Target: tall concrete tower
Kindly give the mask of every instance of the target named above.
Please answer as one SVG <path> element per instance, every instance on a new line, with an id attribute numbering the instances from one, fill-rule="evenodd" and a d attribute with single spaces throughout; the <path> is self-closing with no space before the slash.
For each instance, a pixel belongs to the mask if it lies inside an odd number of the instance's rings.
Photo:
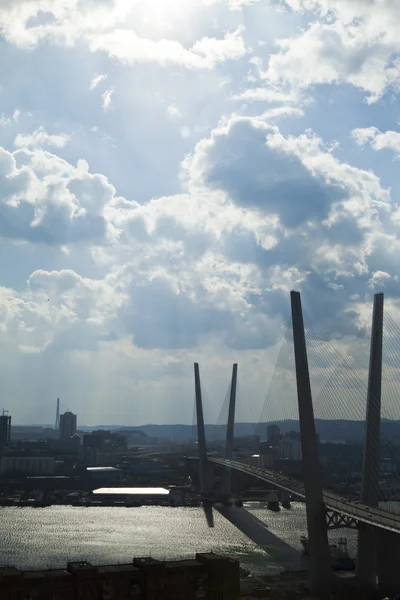
<path id="1" fill-rule="evenodd" d="M 301 300 L 299 292 L 291 291 L 291 302 L 295 361 L 302 456 L 302 463 L 306 505 L 307 524 L 310 553 L 310 560 L 311 576 L 313 591 L 322 596 L 328 593 L 331 587 L 333 577 L 330 562 L 328 537 L 321 475 L 318 454 L 318 450 L 311 391 Z"/>
<path id="2" fill-rule="evenodd" d="M 60 405 L 60 400 L 61 399 L 57 398 L 56 409 L 55 430 L 59 430 L 59 421 L 60 413 L 59 415 Z"/>
<path id="3" fill-rule="evenodd" d="M 206 442 L 203 411 L 202 396 L 200 377 L 199 364 L 195 362 L 194 366 L 195 386 L 196 419 L 197 423 L 197 434 L 199 458 L 199 468 L 200 490 L 203 495 L 206 492 L 207 484 L 207 457 Z"/>
<path id="4" fill-rule="evenodd" d="M 382 367 L 383 327 L 384 299 L 383 292 L 374 295 L 373 316 L 371 338 L 367 401 L 365 434 L 361 494 L 360 501 L 370 506 L 378 506 L 379 496 L 380 450 L 381 389 Z M 376 586 L 376 551 L 375 528 L 365 525 L 359 530 L 358 537 L 357 563 L 357 574 L 361 586 L 365 588 L 372 588 Z"/>
<path id="5" fill-rule="evenodd" d="M 227 431 L 226 439 L 225 458 L 232 459 L 233 451 L 234 434 L 235 412 L 236 400 L 237 380 L 238 364 L 233 365 L 230 393 L 229 410 L 228 414 Z M 231 481 L 232 477 L 231 468 L 227 467 L 224 471 L 222 486 L 223 492 L 227 495 L 231 495 Z"/>

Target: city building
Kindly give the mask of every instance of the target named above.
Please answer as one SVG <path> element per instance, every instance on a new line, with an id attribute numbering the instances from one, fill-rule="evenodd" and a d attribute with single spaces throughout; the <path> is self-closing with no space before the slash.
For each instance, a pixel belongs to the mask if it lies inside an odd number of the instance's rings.
<path id="1" fill-rule="evenodd" d="M 135 559 L 130 563 L 99 566 L 95 566 L 85 561 L 68 563 L 67 568 L 36 571 L 23 571 L 11 566 L 0 567 L 0 584 L 2 600 L 24 600 L 28 598 L 36 598 L 42 600 L 73 600 L 77 599 L 116 600 L 194 600 L 202 598 L 204 600 L 238 600 L 240 588 L 240 574 L 238 561 L 210 553 L 196 555 L 195 559 L 189 559 L 177 561 L 162 561 L 149 557 Z"/>
<path id="2" fill-rule="evenodd" d="M 59 436 L 61 440 L 68 440 L 76 435 L 77 419 L 77 415 L 70 412 L 66 412 L 60 416 L 60 421 Z"/>
<path id="3" fill-rule="evenodd" d="M 105 483 L 109 483 L 122 480 L 124 477 L 124 471 L 118 468 L 109 466 L 95 466 L 93 467 L 87 467 L 87 472 L 91 477 L 92 481 L 102 482 Z"/>
<path id="4" fill-rule="evenodd" d="M 99 453 L 98 449 L 94 447 L 88 446 L 85 444 L 79 447 L 79 460 L 82 465 L 88 467 L 97 467 L 99 464 Z"/>
<path id="5" fill-rule="evenodd" d="M 279 455 L 281 459 L 287 459 L 293 461 L 301 461 L 302 457 L 301 442 L 299 434 L 292 432 L 282 437 L 279 441 Z"/>
<path id="6" fill-rule="evenodd" d="M 267 426 L 267 440 L 270 445 L 278 445 L 281 434 L 279 426 L 275 424 L 271 424 Z"/>
<path id="7" fill-rule="evenodd" d="M 259 450 L 261 462 L 261 466 L 265 468 L 270 469 L 274 467 L 274 462 L 278 455 L 278 451 L 276 446 L 269 445 L 269 442 L 260 442 Z"/>
<path id="8" fill-rule="evenodd" d="M 10 456 L 3 456 L 0 460 L 0 474 L 13 474 L 36 475 L 49 475 L 54 473 L 54 457 L 40 456 L 31 457 L 21 456 L 14 457 Z"/>
<path id="9" fill-rule="evenodd" d="M 39 426 L 14 426 L 14 424 L 11 428 L 11 440 L 20 441 L 30 441 L 44 439 L 43 427 Z"/>
<path id="10" fill-rule="evenodd" d="M 3 408 L 3 413 L 0 417 L 0 450 L 6 447 L 10 441 L 11 433 L 11 416 L 5 414 L 6 410 L 5 412 Z"/>
<path id="11" fill-rule="evenodd" d="M 99 450 L 103 447 L 104 443 L 104 433 L 102 432 L 92 432 L 83 435 L 83 445 L 84 447 L 93 448 Z"/>

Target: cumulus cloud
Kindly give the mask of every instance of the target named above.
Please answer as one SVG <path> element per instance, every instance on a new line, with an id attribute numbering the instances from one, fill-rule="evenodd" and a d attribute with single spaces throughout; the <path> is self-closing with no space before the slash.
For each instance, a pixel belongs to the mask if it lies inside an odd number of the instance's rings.
<path id="1" fill-rule="evenodd" d="M 175 64 L 192 69 L 211 69 L 217 64 L 227 60 L 241 58 L 246 51 L 242 35 L 243 30 L 241 26 L 235 31 L 226 33 L 222 38 L 203 37 L 187 48 L 178 40 L 170 39 L 155 39 L 141 37 L 127 24 L 135 21 L 135 7 L 141 3 L 128 3 L 124 0 L 114 0 L 104 3 L 97 3 L 95 12 L 92 0 L 66 0 L 59 2 L 49 0 L 43 5 L 38 1 L 23 0 L 17 4 L 7 2 L 0 7 L 0 17 L 3 24 L 3 35 L 9 42 L 26 49 L 32 48 L 43 42 L 72 45 L 81 40 L 86 41 L 93 52 L 103 51 L 113 58 L 128 64 L 155 62 L 164 66 Z M 94 89 L 104 78 L 103 74 L 92 78 L 90 89 Z M 236 9 L 250 0 L 230 0 L 230 7 Z"/>
<path id="2" fill-rule="evenodd" d="M 113 397 L 113 412 L 131 396 L 144 397 L 143 420 L 149 420 L 149 409 L 171 411 L 165 399 L 168 389 L 181 409 L 192 394 L 191 361 L 207 362 L 213 385 L 228 363 L 238 360 L 249 382 L 249 398 L 260 391 L 285 327 L 289 313 L 289 291 L 294 288 L 303 291 L 304 306 L 328 336 L 346 341 L 354 332 L 375 290 L 384 290 L 392 308 L 400 295 L 398 269 L 400 215 L 395 188 L 391 191 L 369 164 L 365 170 L 352 165 L 347 145 L 322 139 L 318 132 L 320 114 L 330 116 L 325 100 L 308 101 L 316 84 L 350 84 L 363 90 L 371 102 L 397 86 L 397 64 L 394 49 L 395 4 L 380 0 L 393 23 L 385 22 L 373 0 L 286 0 L 294 15 L 281 27 L 289 12 L 277 13 L 274 33 L 260 44 L 259 30 L 249 31 L 266 9 L 248 0 L 184 1 L 181 22 L 165 19 L 167 4 L 159 2 L 162 18 L 157 23 L 135 20 L 137 3 L 120 0 L 29 0 L 0 3 L 3 39 L 27 51 L 41 44 L 57 44 L 60 58 L 72 56 L 71 89 L 82 101 L 81 110 L 64 113 L 56 83 L 44 93 L 11 97 L 3 89 L 4 111 L 0 157 L 0 235 L 3 254 L 0 295 L 0 348 L 3 358 L 2 382 L 13 373 L 12 391 L 20 383 L 19 364 L 34 394 L 40 396 L 39 367 L 46 369 L 46 386 L 56 398 L 60 388 L 105 405 Z M 384 133 L 376 127 L 358 128 L 368 110 L 373 126 L 377 107 L 364 106 L 361 120 L 351 104 L 352 136 L 357 144 L 398 152 L 398 135 L 387 111 Z M 146 182 L 141 166 L 163 161 L 167 151 L 168 186 L 160 176 L 155 197 L 143 192 Z M 103 146 L 94 152 L 85 144 L 84 131 L 103 131 Z M 32 111 L 34 124 L 28 130 L 23 117 L 11 118 L 10 106 Z M 113 89 L 106 81 L 105 71 L 118 87 L 118 111 L 112 111 Z M 280 38 L 270 57 L 256 58 L 253 53 L 270 52 L 274 34 Z M 132 162 L 132 175 L 120 176 L 126 155 Z M 28 57 L 45 71 L 41 49 Z M 68 145 L 63 133 L 71 122 L 76 133 Z M 302 31 L 291 26 L 305 17 L 311 23 Z M 118 153 L 105 147 L 108 139 L 118 139 Z M 304 121 L 284 120 L 279 128 L 275 123 L 282 117 L 304 117 Z M 126 81 L 127 72 L 114 62 L 135 66 Z M 157 133 L 157 149 L 151 147 L 153 128 Z M 16 274 L 14 253 L 23 265 Z M 207 19 L 199 18 L 199 7 L 205 7 Z M 190 13 L 192 28 L 182 26 Z M 244 57 L 249 63 L 226 64 Z M 19 397 L 26 397 L 26 387 L 21 385 Z M 343 118 L 339 135 L 350 120 Z M 143 68 L 148 62 L 163 68 Z"/>
<path id="3" fill-rule="evenodd" d="M 105 206 L 114 198 L 115 190 L 103 175 L 90 175 L 86 161 L 79 161 L 76 168 L 53 154 L 40 150 L 32 151 L 25 149 L 11 153 L 0 147 L 0 237 L 56 245 L 89 240 L 96 243 L 105 243 L 109 231 L 104 215 Z"/>
<path id="4" fill-rule="evenodd" d="M 296 12 L 310 12 L 314 14 L 314 19 L 305 31 L 297 35 L 277 40 L 279 51 L 271 56 L 264 77 L 271 82 L 286 82 L 298 88 L 306 88 L 316 84 L 349 83 L 367 92 L 368 103 L 376 102 L 389 88 L 397 89 L 400 79 L 397 33 L 400 22 L 400 15 L 396 0 L 372 0 L 368 2 L 357 0 L 350 2 L 343 0 L 285 0 L 287 4 Z"/>
<path id="5" fill-rule="evenodd" d="M 55 134 L 49 134 L 42 126 L 29 134 L 18 134 L 14 141 L 14 145 L 19 148 L 32 148 L 44 146 L 50 146 L 56 148 L 61 148 L 65 146 L 71 138 L 71 136 L 65 133 Z"/>
<path id="6" fill-rule="evenodd" d="M 392 213 L 388 193 L 373 174 L 339 161 L 321 139 L 310 133 L 297 136 L 286 135 L 263 119 L 232 116 L 221 123 L 208 137 L 198 143 L 192 155 L 183 164 L 186 192 L 140 204 L 117 195 L 104 176 L 91 174 L 83 161 L 75 167 L 51 154 L 37 150 L 1 151 L 2 211 L 9 210 L 6 217 L 11 227 L 0 233 L 12 242 L 17 239 L 36 244 L 57 228 L 65 233 L 61 243 L 73 245 L 81 241 L 73 221 L 81 214 L 90 220 L 101 215 L 104 228 L 100 241 L 87 225 L 85 243 L 93 246 L 93 259 L 103 275 L 87 277 L 70 268 L 55 270 L 37 269 L 29 276 L 26 288 L 19 292 L 2 288 L 0 296 L 0 328 L 18 348 L 30 361 L 49 354 L 71 360 L 77 355 L 87 369 L 92 356 L 109 356 L 102 368 L 110 376 L 113 353 L 117 353 L 120 366 L 142 353 L 161 353 L 157 359 L 161 374 L 183 366 L 172 358 L 177 352 L 196 353 L 210 344 L 239 353 L 261 354 L 280 340 L 288 312 L 288 294 L 291 288 L 302 289 L 310 312 L 328 335 L 354 335 L 360 288 L 371 293 L 378 287 L 395 293 L 400 286 L 394 278 L 398 248 L 382 241 L 382 235 L 396 235 L 396 226 L 387 227 L 384 215 Z M 375 266 L 382 251 L 392 254 L 393 266 L 384 271 Z M 49 185 L 58 191 L 51 197 Z"/>
<path id="7" fill-rule="evenodd" d="M 200 180 L 210 187 L 224 191 L 238 205 L 259 210 L 270 215 L 277 214 L 283 226 L 292 227 L 317 219 L 332 224 L 339 221 L 347 214 L 365 219 L 374 209 L 373 199 L 378 203 L 387 204 L 389 194 L 381 187 L 377 178 L 373 175 L 341 163 L 324 147 L 321 140 L 315 136 L 284 137 L 276 126 L 269 125 L 260 119 L 234 118 L 227 124 L 214 131 L 211 139 L 200 142 L 193 157 L 187 164 L 191 178 Z"/>
<path id="8" fill-rule="evenodd" d="M 234 32 L 226 34 L 222 39 L 210 38 L 205 37 L 199 40 L 190 48 L 186 48 L 178 41 L 165 39 L 157 41 L 140 38 L 134 31 L 123 29 L 94 36 L 90 39 L 90 48 L 94 51 L 104 51 L 111 57 L 131 65 L 142 62 L 156 62 L 164 66 L 175 64 L 194 69 L 211 69 L 217 64 L 226 60 L 240 58 L 245 54 L 246 50 L 242 36 L 242 29 L 240 28 Z"/>
<path id="9" fill-rule="evenodd" d="M 381 132 L 377 127 L 371 127 L 367 128 L 357 128 L 352 131 L 352 137 L 360 147 L 368 144 L 375 150 L 379 150 L 388 149 L 393 151 L 398 154 L 400 154 L 400 132 L 392 131 Z"/>

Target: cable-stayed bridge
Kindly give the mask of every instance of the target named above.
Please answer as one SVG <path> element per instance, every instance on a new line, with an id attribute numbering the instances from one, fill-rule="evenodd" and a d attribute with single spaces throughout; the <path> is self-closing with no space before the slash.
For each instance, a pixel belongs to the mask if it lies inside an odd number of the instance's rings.
<path id="1" fill-rule="evenodd" d="M 344 357 L 331 342 L 327 340 L 316 325 L 302 309 L 299 292 L 291 292 L 291 322 L 285 334 L 256 432 L 262 437 L 268 421 L 283 425 L 291 420 L 299 423 L 299 434 L 292 434 L 291 439 L 296 441 L 301 460 L 301 474 L 292 478 L 264 465 L 249 464 L 248 460 L 234 456 L 234 427 L 237 383 L 237 364 L 233 369 L 232 379 L 221 413 L 228 412 L 224 455 L 208 454 L 204 423 L 202 390 L 199 367 L 195 365 L 196 414 L 200 489 L 205 499 L 213 497 L 214 470 L 216 465 L 224 471 L 219 497 L 230 496 L 232 471 L 242 472 L 305 501 L 310 555 L 310 568 L 313 587 L 320 594 L 329 594 L 333 584 L 327 532 L 330 528 L 350 527 L 358 530 L 357 581 L 364 598 L 373 593 L 378 579 L 380 588 L 387 593 L 400 592 L 400 573 L 396 563 L 400 552 L 400 516 L 382 508 L 380 503 L 383 487 L 387 496 L 391 481 L 395 482 L 400 461 L 395 442 L 384 440 L 381 435 L 382 419 L 388 422 L 392 416 L 398 417 L 400 392 L 400 353 L 398 349 L 399 329 L 389 315 L 383 313 L 383 294 L 375 294 L 370 336 L 368 323 L 358 328 L 356 340 L 348 349 Z M 340 452 L 333 448 L 339 473 L 330 468 L 334 461 L 320 450 L 325 447 L 318 438 L 315 425 L 315 415 L 322 419 L 364 422 L 363 445 L 355 442 L 351 461 L 340 461 Z M 316 401 L 311 399 L 311 380 Z"/>

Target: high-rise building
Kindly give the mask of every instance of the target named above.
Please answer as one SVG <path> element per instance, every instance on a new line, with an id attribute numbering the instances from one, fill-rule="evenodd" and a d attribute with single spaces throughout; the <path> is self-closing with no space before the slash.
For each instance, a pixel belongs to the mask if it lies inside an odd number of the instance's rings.
<path id="1" fill-rule="evenodd" d="M 11 416 L 6 415 L 3 408 L 3 413 L 0 417 L 0 450 L 6 447 L 10 440 L 11 432 Z"/>
<path id="2" fill-rule="evenodd" d="M 71 412 L 67 412 L 61 415 L 60 414 L 59 432 L 59 436 L 60 440 L 68 440 L 75 436 L 76 432 L 77 419 L 77 415 Z"/>
<path id="3" fill-rule="evenodd" d="M 279 426 L 275 424 L 271 424 L 267 426 L 267 439 L 268 443 L 272 445 L 276 445 L 279 443 L 280 435 L 281 434 Z"/>

